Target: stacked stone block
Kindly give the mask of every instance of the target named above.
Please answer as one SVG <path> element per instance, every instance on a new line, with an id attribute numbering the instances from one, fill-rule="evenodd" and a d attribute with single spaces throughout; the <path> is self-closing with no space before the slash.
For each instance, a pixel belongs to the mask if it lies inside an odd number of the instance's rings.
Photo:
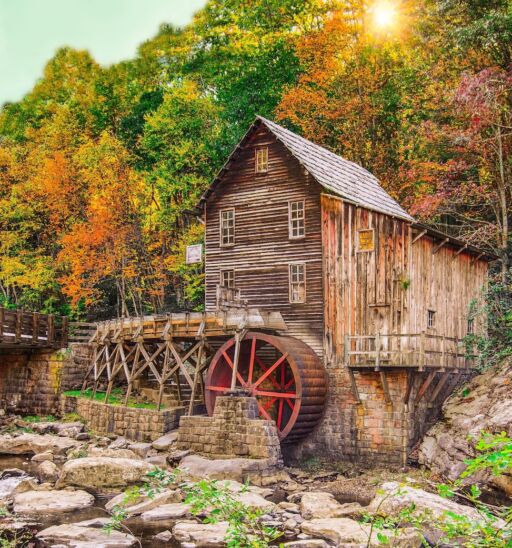
<path id="1" fill-rule="evenodd" d="M 259 459 L 265 459 L 268 464 L 278 465 L 282 463 L 281 449 L 276 426 L 273 421 L 259 419 L 258 405 L 255 398 L 243 396 L 218 396 L 216 402 L 213 417 L 195 416 L 181 416 L 177 442 L 178 449 L 189 450 L 197 454 L 216 459 L 241 457 Z"/>
<path id="2" fill-rule="evenodd" d="M 85 419 L 88 429 L 98 433 L 120 435 L 135 441 L 150 442 L 155 440 L 164 434 L 178 427 L 180 417 L 186 410 L 182 407 L 162 410 L 126 407 L 119 405 L 113 405 L 78 397 L 62 396 L 62 412 L 75 412 Z"/>

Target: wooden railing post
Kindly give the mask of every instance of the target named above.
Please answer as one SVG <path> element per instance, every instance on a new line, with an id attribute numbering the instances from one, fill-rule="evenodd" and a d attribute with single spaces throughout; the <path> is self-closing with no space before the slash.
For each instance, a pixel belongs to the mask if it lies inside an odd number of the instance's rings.
<path id="1" fill-rule="evenodd" d="M 32 340 L 33 344 L 37 344 L 38 340 L 39 320 L 39 315 L 37 312 L 33 312 L 32 319 Z"/>
<path id="2" fill-rule="evenodd" d="M 23 313 L 21 309 L 17 309 L 16 312 L 15 334 L 15 341 L 16 343 L 21 342 L 22 336 L 21 338 L 22 332 L 22 327 Z"/>
<path id="3" fill-rule="evenodd" d="M 67 316 L 63 316 L 62 318 L 61 316 L 61 346 L 62 348 L 66 348 L 68 344 L 69 324 L 69 320 Z"/>
<path id="4" fill-rule="evenodd" d="M 446 361 L 446 349 L 445 351 L 446 338 L 444 334 L 442 337 L 442 344 L 441 367 L 444 372 L 446 369 L 447 364 Z"/>
<path id="5" fill-rule="evenodd" d="M 424 371 L 425 367 L 426 359 L 425 341 L 426 337 L 425 331 L 422 331 L 420 335 L 420 354 L 419 367 L 419 371 Z"/>
<path id="6" fill-rule="evenodd" d="M 54 315 L 49 313 L 48 317 L 47 326 L 47 338 L 48 344 L 53 344 L 55 335 Z"/>
<path id="7" fill-rule="evenodd" d="M 375 360 L 375 371 L 380 371 L 380 365 L 381 357 L 380 353 L 381 349 L 381 336 L 379 331 L 376 335 L 375 340 L 376 353 Z"/>
<path id="8" fill-rule="evenodd" d="M 4 337 L 4 329 L 5 315 L 5 311 L 4 307 L 0 307 L 0 341 L 2 341 Z"/>

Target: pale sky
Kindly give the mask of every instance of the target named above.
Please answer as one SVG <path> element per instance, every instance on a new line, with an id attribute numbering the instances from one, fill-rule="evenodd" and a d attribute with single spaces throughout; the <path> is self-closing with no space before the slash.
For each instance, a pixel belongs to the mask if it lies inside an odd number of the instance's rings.
<path id="1" fill-rule="evenodd" d="M 182 26 L 190 21 L 193 14 L 205 4 L 207 0 L 0 0 L 0 105 L 7 101 L 17 101 L 27 93 L 42 74 L 45 64 L 60 46 L 70 46 L 76 49 L 88 49 L 100 64 L 109 64 L 133 57 L 139 44 L 155 35 L 160 24 L 164 22 Z"/>

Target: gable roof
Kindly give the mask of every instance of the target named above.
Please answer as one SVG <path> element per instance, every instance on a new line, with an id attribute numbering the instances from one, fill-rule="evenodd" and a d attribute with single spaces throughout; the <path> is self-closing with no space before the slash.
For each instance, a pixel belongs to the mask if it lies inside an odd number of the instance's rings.
<path id="1" fill-rule="evenodd" d="M 234 155 L 252 132 L 254 128 L 262 124 L 279 140 L 320 185 L 342 198 L 359 206 L 413 222 L 414 220 L 382 187 L 377 178 L 364 168 L 355 163 L 349 161 L 265 118 L 258 116 L 256 120 L 230 157 L 227 162 L 210 187 L 201 198 L 201 203 L 205 201 L 214 190 L 230 162 L 234 159 Z"/>

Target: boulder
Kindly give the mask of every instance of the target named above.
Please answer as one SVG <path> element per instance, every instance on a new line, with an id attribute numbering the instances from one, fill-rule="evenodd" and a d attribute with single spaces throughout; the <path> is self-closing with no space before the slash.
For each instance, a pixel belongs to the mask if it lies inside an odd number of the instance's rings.
<path id="1" fill-rule="evenodd" d="M 318 537 L 331 542 L 338 546 L 347 544 L 366 545 L 368 541 L 370 533 L 370 526 L 348 518 L 324 518 L 320 519 L 314 519 L 310 521 L 306 521 L 301 524 L 301 531 L 314 537 Z"/>
<path id="2" fill-rule="evenodd" d="M 285 543 L 282 547 L 291 548 L 329 548 L 330 546 L 325 540 L 319 539 L 307 539 L 309 540 L 303 539 L 305 540 L 297 540 Z"/>
<path id="3" fill-rule="evenodd" d="M 137 442 L 138 443 L 133 443 L 128 446 L 128 449 L 134 453 L 141 458 L 144 459 L 152 454 L 155 454 L 155 450 L 153 450 L 151 443 Z"/>
<path id="4" fill-rule="evenodd" d="M 419 462 L 427 467 L 436 474 L 452 480 L 457 479 L 466 468 L 465 461 L 475 457 L 474 441 L 484 432 L 505 432 L 512 437 L 512 361 L 509 360 L 497 368 L 493 368 L 474 378 L 466 385 L 465 390 L 456 392 L 445 401 L 442 410 L 442 418 L 426 434 L 419 448 Z M 477 483 L 502 490 L 511 497 L 512 494 L 512 474 L 504 474 L 500 476 L 494 476 L 487 471 L 481 471 L 463 480 L 467 484 Z"/>
<path id="5" fill-rule="evenodd" d="M 46 452 L 50 452 L 56 455 L 65 455 L 67 451 L 79 445 L 79 442 L 70 438 L 62 437 L 49 434 L 42 435 L 25 433 L 18 436 L 4 435 L 0 435 L 0 454 L 9 454 L 13 455 L 30 454 L 38 454 Z"/>
<path id="6" fill-rule="evenodd" d="M 454 501 L 426 491 L 421 489 L 402 485 L 397 482 L 387 482 L 380 486 L 379 492 L 370 504 L 367 509 L 369 513 L 378 511 L 381 515 L 395 515 L 403 509 L 408 507 L 414 504 L 417 513 L 426 512 L 436 519 L 442 518 L 446 512 L 450 512 L 465 516 L 474 521 L 480 521 L 481 517 L 477 510 L 471 507 L 460 504 Z M 497 522 L 498 527 L 501 522 Z"/>
<path id="7" fill-rule="evenodd" d="M 171 503 L 180 503 L 183 497 L 181 492 L 177 490 L 166 490 L 151 497 L 145 496 L 139 496 L 136 500 L 132 501 L 130 505 L 125 508 L 128 516 L 136 516 L 159 506 Z M 105 505 L 105 509 L 110 512 L 111 512 L 116 505 L 122 505 L 125 498 L 124 492 L 123 493 L 114 497 Z"/>
<path id="8" fill-rule="evenodd" d="M 323 492 L 307 492 L 303 494 L 300 503 L 300 512 L 303 518 L 308 519 L 324 518 L 347 517 L 361 514 L 363 511 L 363 507 L 357 503 L 339 504 L 331 493 Z"/>
<path id="9" fill-rule="evenodd" d="M 173 536 L 171 531 L 167 530 L 166 530 L 154 535 L 154 537 L 153 538 L 162 542 L 169 542 L 172 540 Z"/>
<path id="10" fill-rule="evenodd" d="M 76 438 L 75 437 L 84 431 L 84 424 L 78 421 L 74 422 L 49 422 L 31 423 L 31 429 L 40 434 L 56 434 L 60 436 Z"/>
<path id="11" fill-rule="evenodd" d="M 178 522 L 173 529 L 173 535 L 178 542 L 185 543 L 187 542 L 195 544 L 197 548 L 212 548 L 225 546 L 225 539 L 228 529 L 228 522 L 221 522 L 213 524 L 200 524 L 196 522 L 187 521 L 185 522 Z"/>
<path id="12" fill-rule="evenodd" d="M 191 509 L 190 505 L 183 503 L 172 503 L 168 504 L 164 504 L 156 507 L 141 514 L 141 518 L 145 521 L 153 521 L 174 520 L 182 518 L 191 517 L 190 509 Z"/>
<path id="13" fill-rule="evenodd" d="M 228 479 L 243 483 L 248 477 L 252 480 L 254 476 L 262 476 L 262 471 L 268 472 L 272 467 L 269 459 L 256 459 L 242 458 L 220 459 L 210 459 L 197 455 L 190 454 L 186 456 L 181 460 L 180 467 L 193 479 L 199 480 L 205 478 L 220 480 Z"/>
<path id="14" fill-rule="evenodd" d="M 62 468 L 60 477 L 58 481 L 58 487 L 71 486 L 81 487 L 86 489 L 99 490 L 113 488 L 123 488 L 129 485 L 143 481 L 147 473 L 154 468 L 151 465 L 140 460 L 124 458 L 100 457 L 86 457 L 67 461 Z"/>
<path id="15" fill-rule="evenodd" d="M 52 483 L 56 482 L 59 476 L 59 470 L 57 466 L 52 462 L 48 460 L 42 462 L 38 467 L 37 471 L 40 478 L 43 482 L 47 481 Z"/>
<path id="16" fill-rule="evenodd" d="M 31 458 L 31 461 L 36 462 L 52 461 L 54 460 L 54 456 L 52 452 L 48 451 L 45 452 L 36 454 Z"/>
<path id="17" fill-rule="evenodd" d="M 97 447 L 92 447 L 87 450 L 87 456 L 92 457 L 106 457 L 117 458 L 140 459 L 140 456 L 133 451 L 129 449 L 117 449 Z"/>
<path id="18" fill-rule="evenodd" d="M 152 447 L 159 451 L 169 451 L 176 441 L 178 433 L 178 429 L 165 434 L 159 438 L 152 442 Z"/>
<path id="19" fill-rule="evenodd" d="M 121 436 L 115 439 L 109 446 L 110 449 L 123 449 L 128 447 L 129 443 L 129 441 L 125 438 Z"/>
<path id="20" fill-rule="evenodd" d="M 160 455 L 156 455 L 148 457 L 144 460 L 148 463 L 159 468 L 163 469 L 167 469 L 168 467 L 167 459 L 165 455 L 161 454 Z"/>
<path id="21" fill-rule="evenodd" d="M 92 506 L 94 502 L 94 497 L 85 491 L 51 490 L 33 490 L 20 493 L 14 494 L 14 512 L 21 514 L 38 514 L 60 512 L 66 512 L 83 509 Z"/>
<path id="22" fill-rule="evenodd" d="M 41 531 L 36 535 L 37 539 L 45 543 L 45 545 L 73 547 L 78 548 L 92 547 L 111 548 L 119 548 L 135 546 L 137 543 L 137 539 L 131 535 L 118 531 L 106 532 L 103 527 L 108 523 L 108 519 L 102 518 L 96 519 L 70 524 L 64 524 L 47 528 Z"/>

